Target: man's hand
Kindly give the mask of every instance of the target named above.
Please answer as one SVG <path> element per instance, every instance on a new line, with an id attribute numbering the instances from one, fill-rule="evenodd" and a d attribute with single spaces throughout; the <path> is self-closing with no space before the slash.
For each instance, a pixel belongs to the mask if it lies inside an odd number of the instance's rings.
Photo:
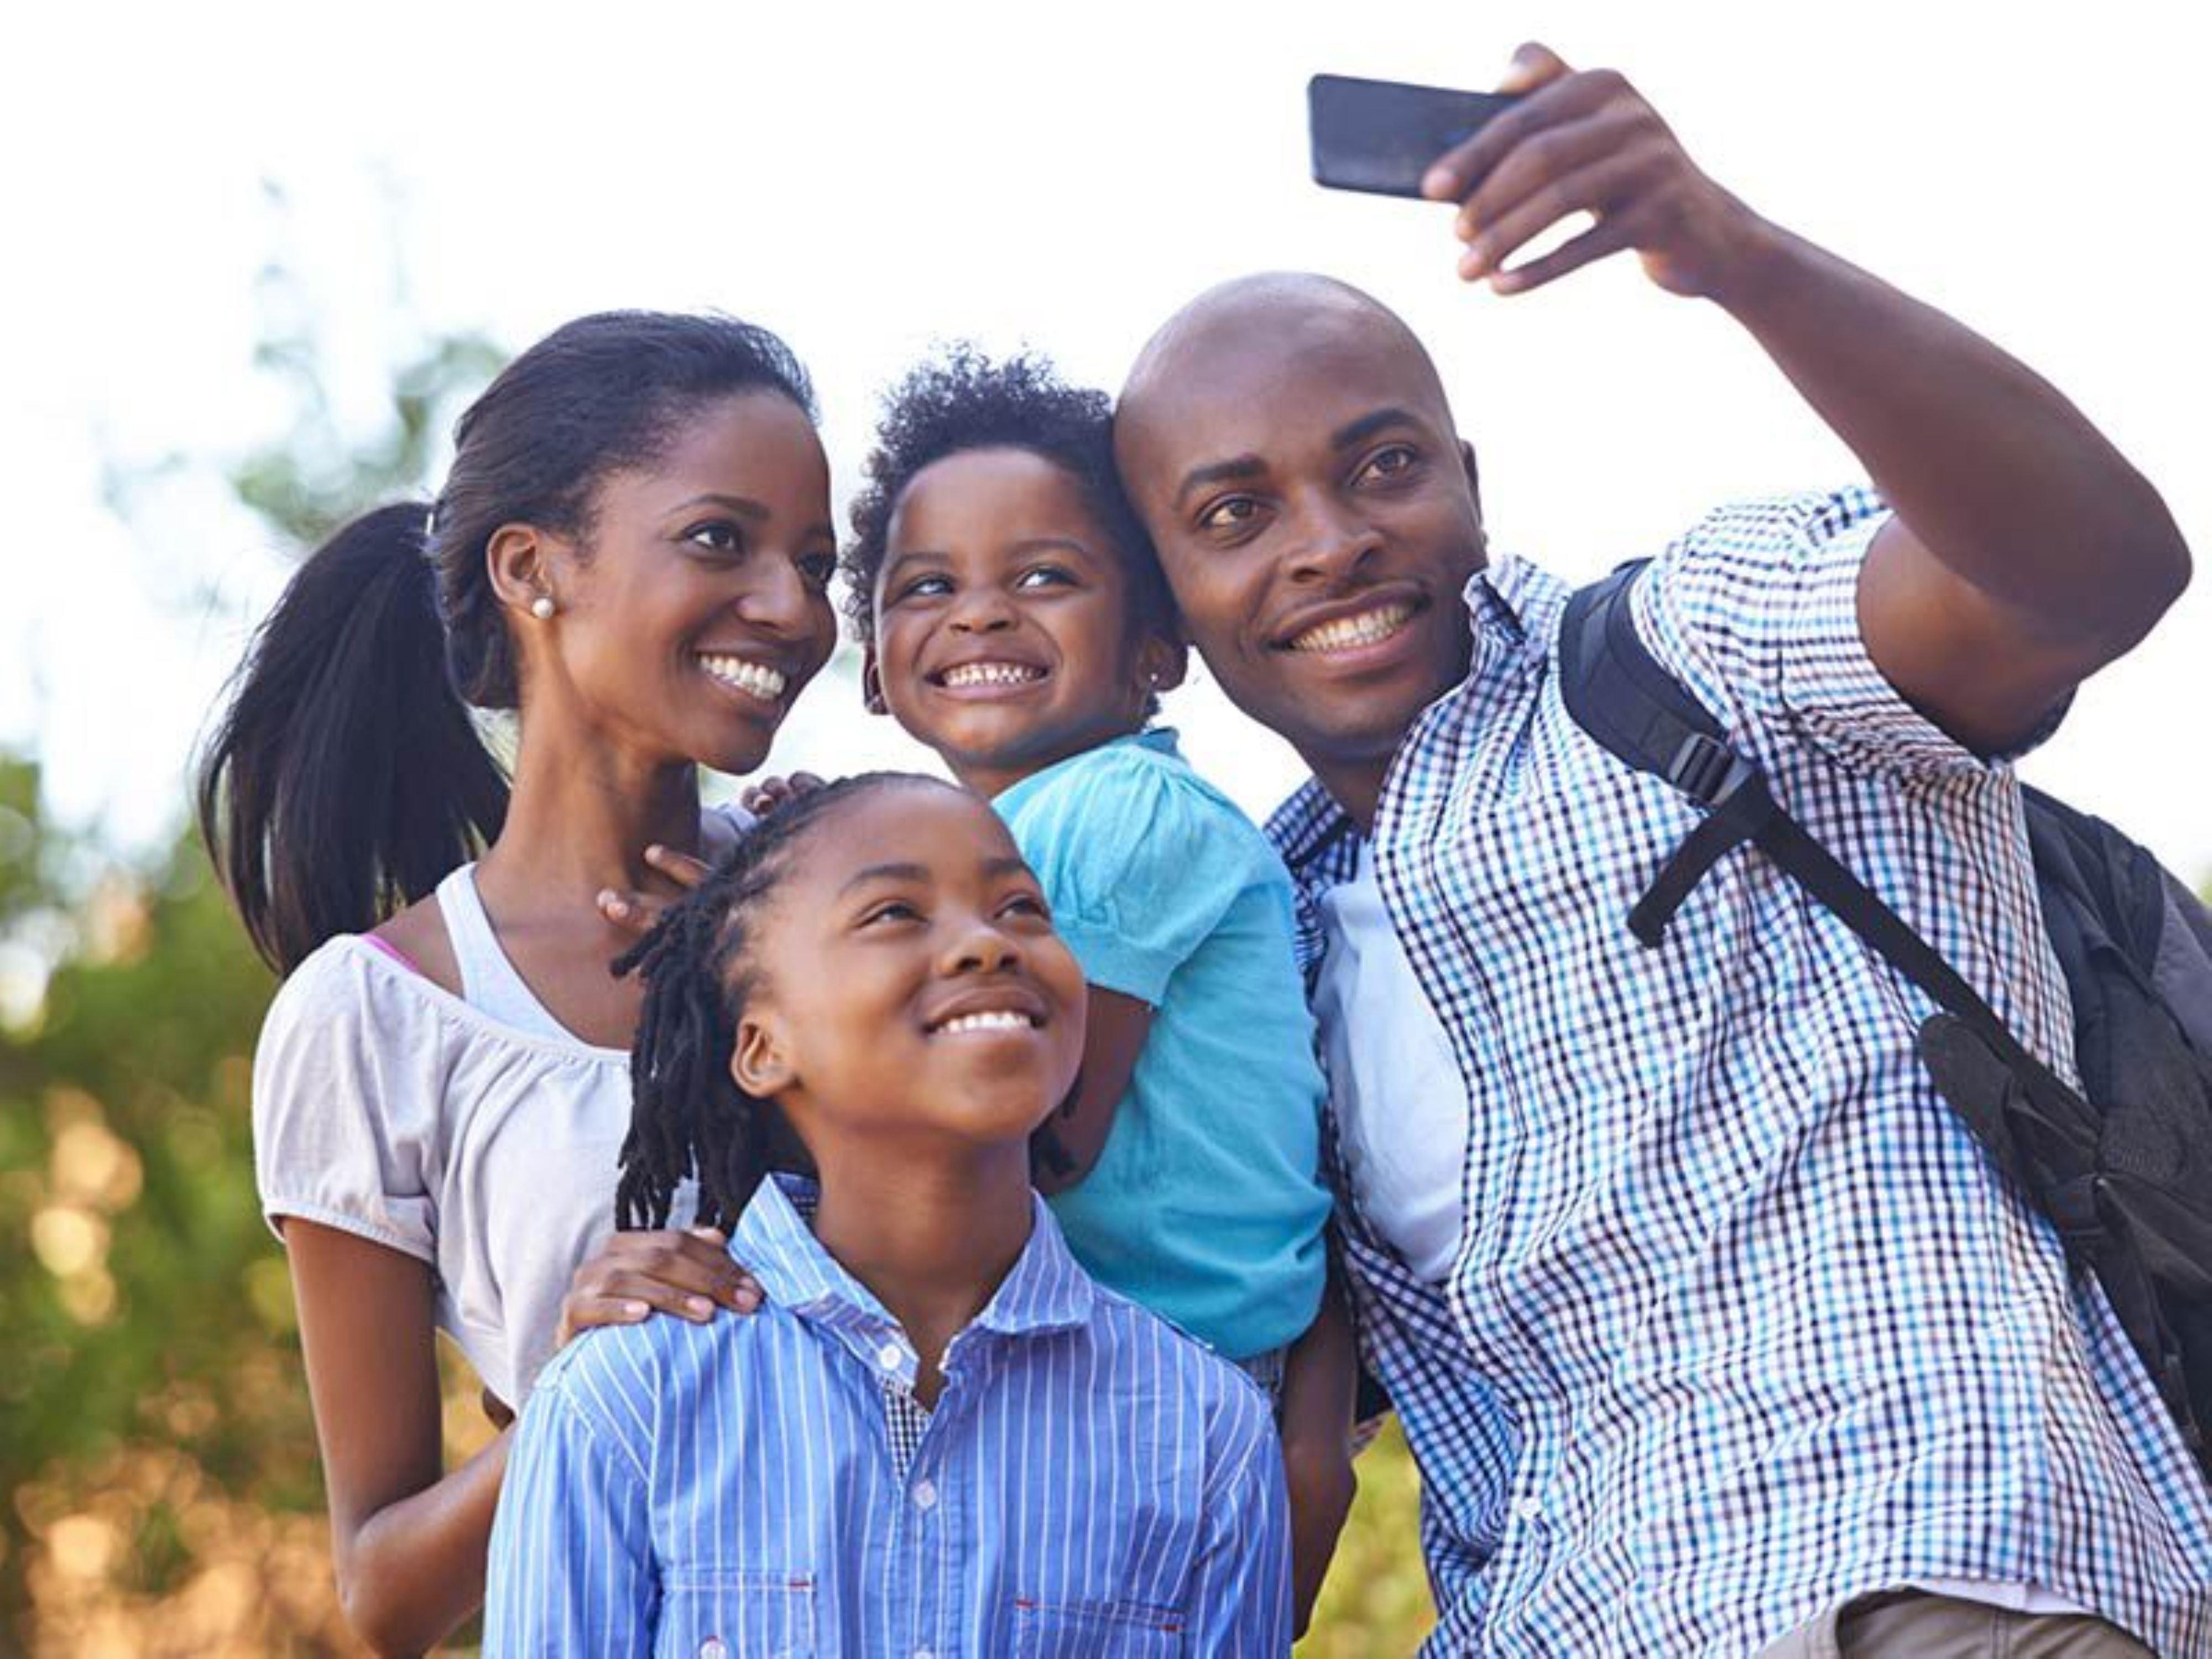
<path id="1" fill-rule="evenodd" d="M 1545 47 L 1522 46 L 1501 89 L 1525 96 L 1438 161 L 1423 183 L 1425 195 L 1461 203 L 1462 275 L 1508 294 L 1527 291 L 1623 247 L 1637 250 L 1651 279 L 1670 292 L 1713 300 L 1746 328 L 1858 459 L 1895 514 L 1869 551 L 1857 592 L 1860 630 L 1871 660 L 1902 697 L 1972 752 L 2003 754 L 2037 730 L 2079 682 L 2139 640 L 2188 580 L 2189 553 L 2157 493 L 2046 383 L 1959 324 L 1757 216 L 1697 169 L 1651 107 L 1618 73 L 1573 71 Z M 1585 212 L 1595 223 L 1555 250 L 1508 271 L 1503 263 L 1545 230 Z"/>
<path id="2" fill-rule="evenodd" d="M 1520 47 L 1499 91 L 1524 94 L 1517 105 L 1486 123 L 1474 137 L 1438 159 L 1424 179 L 1423 192 L 1432 199 L 1461 201 L 1456 232 L 1466 246 L 1458 267 L 1464 280 L 1488 280 L 1498 294 L 1524 293 L 1624 247 L 1637 250 L 1651 280 L 1678 295 L 1718 298 L 1755 270 L 1769 228 L 1692 164 L 1672 131 L 1624 76 L 1613 70 L 1574 71 L 1549 49 L 1531 43 Z M 1593 226 L 1546 255 L 1510 270 L 1503 267 L 1516 251 L 1562 222 L 1581 212 L 1593 216 Z"/>

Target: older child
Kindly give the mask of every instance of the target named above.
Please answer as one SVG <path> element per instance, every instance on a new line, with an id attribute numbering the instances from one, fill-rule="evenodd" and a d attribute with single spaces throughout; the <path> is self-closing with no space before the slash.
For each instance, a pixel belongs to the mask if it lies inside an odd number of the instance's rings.
<path id="1" fill-rule="evenodd" d="M 620 1201 L 633 1218 L 663 1220 L 679 1181 L 697 1170 L 702 1214 L 736 1222 L 731 1247 L 769 1293 L 754 1318 L 611 1327 L 569 1347 L 546 1371 L 526 1414 L 494 1537 L 486 1654 L 899 1654 L 1159 1650 L 1275 1656 L 1289 1645 L 1283 1480 L 1261 1396 L 1225 1365 L 1079 1271 L 1030 1185 L 1029 1137 L 1070 1086 L 1083 1046 L 1083 979 L 1003 824 L 969 793 L 929 779 L 875 775 L 837 783 L 774 811 L 636 951 L 649 988 L 633 1061 L 638 1094 Z M 795 1134 L 819 1180 L 763 1176 L 784 1137 Z"/>
<path id="2" fill-rule="evenodd" d="M 1149 543 L 1125 503 L 1113 471 L 1104 395 L 1068 387 L 1035 356 L 995 364 L 958 348 L 912 374 L 889 399 L 846 557 L 850 612 L 867 647 L 867 695 L 1000 810 L 1040 878 L 1091 987 L 1091 1018 L 1079 1084 L 1044 1141 L 1038 1175 L 1077 1258 L 1093 1273 L 1245 1365 L 1279 1394 L 1297 1533 L 1300 1617 L 1318 1589 L 1350 1493 L 1351 1343 L 1340 1314 L 1324 1319 L 1328 1197 L 1316 1175 L 1322 1084 L 1293 952 L 1291 895 L 1285 871 L 1254 825 L 1182 760 L 1170 730 L 1146 728 L 1160 690 L 1181 680 L 1184 656 Z"/>

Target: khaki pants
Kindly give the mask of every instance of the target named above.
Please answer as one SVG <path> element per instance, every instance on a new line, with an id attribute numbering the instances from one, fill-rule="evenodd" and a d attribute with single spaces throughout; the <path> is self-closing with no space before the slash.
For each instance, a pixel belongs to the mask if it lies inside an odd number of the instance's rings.
<path id="1" fill-rule="evenodd" d="M 1898 1591 L 1862 1598 L 1822 1615 L 1765 1650 L 1760 1659 L 2155 1659 L 2149 1650 L 2116 1626 L 2091 1616 L 2018 1613 L 1974 1602 L 1916 1591 Z"/>

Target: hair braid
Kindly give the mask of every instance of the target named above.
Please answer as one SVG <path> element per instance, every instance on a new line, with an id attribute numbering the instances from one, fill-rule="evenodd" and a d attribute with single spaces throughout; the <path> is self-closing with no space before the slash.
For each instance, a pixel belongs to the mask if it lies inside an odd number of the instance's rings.
<path id="1" fill-rule="evenodd" d="M 681 1182 L 696 1176 L 699 1186 L 698 1221 L 726 1230 L 732 1227 L 789 1133 L 773 1102 L 752 1096 L 737 1085 L 731 1069 L 737 1030 L 757 979 L 748 960 L 760 912 L 781 880 L 806 832 L 846 801 L 891 787 L 951 787 L 916 774 L 872 773 L 846 778 L 785 802 L 763 817 L 696 888 L 667 912 L 649 933 L 612 964 L 617 975 L 637 972 L 646 982 L 646 996 L 632 1052 L 633 1117 L 623 1143 L 616 1201 L 617 1225 L 625 1230 L 665 1226 Z"/>

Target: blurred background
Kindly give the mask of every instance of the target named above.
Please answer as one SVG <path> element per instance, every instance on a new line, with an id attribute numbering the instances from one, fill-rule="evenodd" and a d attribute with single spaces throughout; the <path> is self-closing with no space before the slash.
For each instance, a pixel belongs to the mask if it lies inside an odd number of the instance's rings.
<path id="1" fill-rule="evenodd" d="M 1580 578 L 1657 544 L 1719 500 L 1850 478 L 1851 462 L 1724 318 L 1660 295 L 1621 260 L 1515 301 L 1460 286 L 1442 209 L 1322 193 L 1305 180 L 1303 83 L 1316 70 L 1486 87 L 1523 37 L 1628 71 L 1709 171 L 1758 208 L 1979 326 L 2063 387 L 2161 488 L 2203 559 L 2212 548 L 2203 391 L 2212 377 L 2197 187 L 2206 27 L 2197 9 L 2112 0 L 2089 19 L 1880 0 L 1828 9 L 1736 3 L 1046 8 L 430 7 L 402 3 L 348 15 L 290 6 L 59 9 L 16 21 L 0 136 L 11 254 L 0 269 L 0 479 L 16 519 L 0 623 L 0 1654 L 191 1655 L 350 1652 L 336 1613 L 288 1276 L 253 1202 L 246 1094 L 254 1034 L 270 990 L 183 827 L 187 757 L 255 623 L 304 549 L 356 510 L 434 486 L 452 417 L 507 356 L 569 316 L 611 305 L 726 309 L 781 331 L 815 372 L 841 493 L 856 481 L 877 392 L 937 338 L 1050 349 L 1073 377 L 1112 386 L 1151 328 L 1202 285 L 1256 267 L 1315 267 L 1350 278 L 1401 310 L 1435 349 L 1462 429 L 1480 450 L 1492 541 Z M 2201 580 L 2150 642 L 2093 685 L 2028 775 L 2130 828 L 2191 881 L 2212 875 L 2212 780 L 2203 759 L 2212 581 Z M 1361 1501 L 1306 1654 L 1405 1653 L 1427 1626 L 1410 1468 L 1394 1436 L 1363 1460 Z M 801 700 L 775 763 L 830 772 L 920 757 L 860 708 L 851 664 L 841 662 Z M 1293 760 L 1199 684 L 1169 701 L 1196 761 L 1259 815 L 1296 781 Z M 457 1454 L 487 1432 L 457 1364 L 447 1419 Z"/>

